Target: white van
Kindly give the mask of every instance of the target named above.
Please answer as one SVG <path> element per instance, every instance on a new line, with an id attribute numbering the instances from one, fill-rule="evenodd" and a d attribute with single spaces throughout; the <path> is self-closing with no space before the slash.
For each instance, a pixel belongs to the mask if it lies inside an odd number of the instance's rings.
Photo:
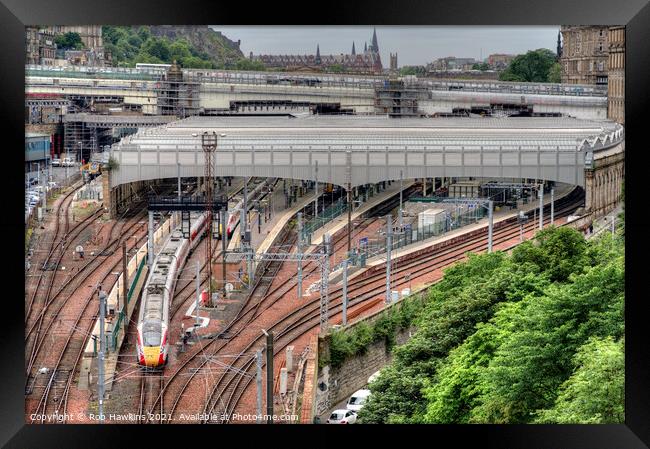
<path id="1" fill-rule="evenodd" d="M 368 384 L 372 383 L 372 382 L 378 378 L 381 372 L 381 370 L 378 370 L 369 377 L 367 381 Z"/>
<path id="2" fill-rule="evenodd" d="M 355 392 L 349 399 L 346 406 L 347 409 L 357 412 L 363 408 L 367 401 L 369 396 L 371 395 L 371 391 L 367 389 L 362 389 Z"/>

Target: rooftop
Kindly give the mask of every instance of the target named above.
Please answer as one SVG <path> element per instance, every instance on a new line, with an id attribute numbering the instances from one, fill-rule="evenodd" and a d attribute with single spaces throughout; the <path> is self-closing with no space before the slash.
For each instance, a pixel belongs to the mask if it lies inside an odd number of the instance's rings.
<path id="1" fill-rule="evenodd" d="M 393 119 L 379 116 L 311 116 L 298 117 L 266 116 L 228 116 L 192 117 L 140 131 L 122 140 L 123 145 L 138 145 L 141 150 L 152 150 L 159 149 L 200 150 L 202 132 L 215 132 L 226 136 L 218 138 L 218 150 L 279 149 L 314 150 L 329 149 L 336 151 L 345 149 L 364 150 L 407 148 L 413 150 L 440 150 L 447 148 L 495 147 L 529 149 L 548 147 L 563 151 L 574 151 L 586 141 L 591 141 L 599 137 L 616 134 L 617 139 L 622 132 L 621 126 L 611 121 L 583 120 L 571 118 L 410 118 Z"/>

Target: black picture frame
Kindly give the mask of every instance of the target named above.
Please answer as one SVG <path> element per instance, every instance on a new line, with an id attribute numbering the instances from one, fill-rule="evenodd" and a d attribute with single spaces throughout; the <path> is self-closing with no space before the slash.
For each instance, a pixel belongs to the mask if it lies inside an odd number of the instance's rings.
<path id="1" fill-rule="evenodd" d="M 641 448 L 650 446 L 650 334 L 647 330 L 645 257 L 650 251 L 644 232 L 648 229 L 644 211 L 648 209 L 645 178 L 650 147 L 647 121 L 650 102 L 650 3 L 646 0 L 615 1 L 597 0 L 558 0 L 536 1 L 510 0 L 463 0 L 439 2 L 382 0 L 275 3 L 212 2 L 197 0 L 98 1 L 94 0 L 0 0 L 0 88 L 3 93 L 0 110 L 1 123 L 8 125 L 1 135 L 5 188 L 0 224 L 2 230 L 4 267 L 0 340 L 2 355 L 0 362 L 0 443 L 9 447 L 116 447 L 138 440 L 157 445 L 171 442 L 172 432 L 182 437 L 182 446 L 205 444 L 218 445 L 235 444 L 228 439 L 235 437 L 250 441 L 254 436 L 274 446 L 285 444 L 336 445 L 366 443 L 358 438 L 397 438 L 396 444 L 439 446 L 550 448 Z M 24 231 L 22 207 L 23 173 L 12 167 L 19 167 L 24 139 L 24 24 L 205 24 L 237 25 L 548 25 L 569 24 L 626 25 L 626 165 L 625 205 L 626 209 L 626 421 L 620 425 L 501 425 L 443 426 L 355 426 L 343 429 L 324 426 L 205 426 L 195 429 L 168 426 L 82 425 L 25 425 L 24 420 L 24 348 L 23 265 L 17 261 L 23 251 L 19 237 Z M 280 433 L 293 433 L 291 439 L 284 440 Z"/>

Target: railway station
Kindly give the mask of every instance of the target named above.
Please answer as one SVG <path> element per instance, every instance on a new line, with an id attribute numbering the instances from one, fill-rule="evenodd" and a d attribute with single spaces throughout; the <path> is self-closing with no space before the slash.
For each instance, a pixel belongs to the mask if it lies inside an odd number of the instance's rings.
<path id="1" fill-rule="evenodd" d="M 38 201 L 39 215 L 28 220 L 31 241 L 26 246 L 25 414 L 27 422 L 46 422 L 44 416 L 100 416 L 99 422 L 159 423 L 265 423 L 273 415 L 289 416 L 294 423 L 326 422 L 333 414 L 367 400 L 367 380 L 390 362 L 389 351 L 378 351 L 344 367 L 332 366 L 329 350 L 333 333 L 367 325 L 425 296 L 449 268 L 475 254 L 509 252 L 545 229 L 567 227 L 590 235 L 612 228 L 620 210 L 624 175 L 625 133 L 623 124 L 607 118 L 607 97 L 601 87 L 579 88 L 569 84 L 449 81 L 353 75 L 282 73 L 182 69 L 175 63 L 153 70 L 107 68 L 65 70 L 37 65 L 26 66 L 26 107 L 33 108 L 30 121 L 43 116 L 43 108 L 56 107 L 62 115 L 52 145 L 81 158 L 63 157 L 75 173 Z M 521 105 L 511 116 L 456 113 L 486 103 Z M 112 114 L 80 107 L 80 100 L 94 104 L 119 102 L 129 114 Z M 412 103 L 383 104 L 396 91 L 413 93 Z M 29 133 L 26 152 L 36 144 L 47 147 L 46 135 Z M 47 148 L 37 159 L 52 165 Z M 398 338 L 400 345 L 412 337 L 406 333 Z"/>
<path id="2" fill-rule="evenodd" d="M 83 235 L 83 225 L 103 215 L 112 224 L 85 243 L 84 253 L 109 256 L 113 269 L 95 258 L 79 259 L 67 268 L 70 282 L 53 288 L 52 308 L 65 293 L 78 295 L 83 287 L 75 273 L 90 275 L 100 283 L 106 306 L 105 315 L 86 324 L 90 337 L 77 352 L 79 373 L 35 370 L 46 364 L 36 339 L 32 351 L 27 402 L 41 389 L 73 399 L 70 390 L 96 398 L 97 379 L 103 379 L 104 408 L 118 410 L 139 395 L 139 416 L 175 416 L 182 410 L 194 410 L 192 398 L 203 397 L 206 416 L 256 412 L 255 369 L 266 340 L 261 330 L 275 330 L 274 407 L 296 407 L 286 385 L 303 385 L 302 394 L 313 395 L 313 410 L 301 409 L 300 420 L 325 419 L 330 410 L 315 384 L 327 383 L 326 373 L 308 381 L 305 373 L 314 372 L 315 336 L 365 319 L 424 290 L 442 276 L 441 268 L 464 257 L 464 251 L 503 251 L 533 236 L 542 226 L 584 226 L 615 208 L 621 183 L 624 136 L 621 126 L 611 122 L 563 118 L 541 119 L 406 119 L 313 117 L 193 117 L 138 131 L 112 146 L 108 158 L 116 162 L 98 178 L 104 205 L 87 217 L 77 216 L 65 235 L 69 242 Z M 58 320 L 39 319 L 28 330 L 31 335 L 63 328 Z M 86 287 L 88 307 L 79 311 L 73 326 L 86 322 L 98 290 Z M 205 165 L 205 136 L 214 136 L 209 177 Z M 218 382 L 205 392 L 203 378 L 220 372 Z M 57 207 L 74 207 L 70 193 Z M 229 362 L 226 354 L 252 354 Z M 146 314 L 146 304 L 154 304 L 159 312 Z M 48 395 L 35 407 L 47 407 Z M 252 374 L 235 377 L 233 369 Z M 163 200 L 170 206 L 151 208 Z"/>

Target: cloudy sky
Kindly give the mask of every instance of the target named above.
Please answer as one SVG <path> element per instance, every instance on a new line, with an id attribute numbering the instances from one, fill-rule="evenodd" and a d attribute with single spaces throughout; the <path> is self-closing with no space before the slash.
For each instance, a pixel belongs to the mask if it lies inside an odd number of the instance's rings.
<path id="1" fill-rule="evenodd" d="M 378 42 L 382 60 L 386 66 L 389 61 L 389 53 L 398 53 L 398 65 L 423 65 L 435 59 L 447 56 L 485 58 L 492 53 L 502 53 L 517 54 L 540 48 L 546 48 L 556 51 L 558 26 L 377 26 Z M 228 38 L 235 41 L 241 38 L 241 49 L 247 57 L 251 50 L 254 54 L 315 54 L 316 44 L 320 45 L 321 54 L 331 54 L 350 53 L 353 40 L 357 51 L 363 51 L 364 42 L 370 43 L 373 30 L 372 26 L 231 26 L 210 25 L 216 30 L 220 31 Z"/>

